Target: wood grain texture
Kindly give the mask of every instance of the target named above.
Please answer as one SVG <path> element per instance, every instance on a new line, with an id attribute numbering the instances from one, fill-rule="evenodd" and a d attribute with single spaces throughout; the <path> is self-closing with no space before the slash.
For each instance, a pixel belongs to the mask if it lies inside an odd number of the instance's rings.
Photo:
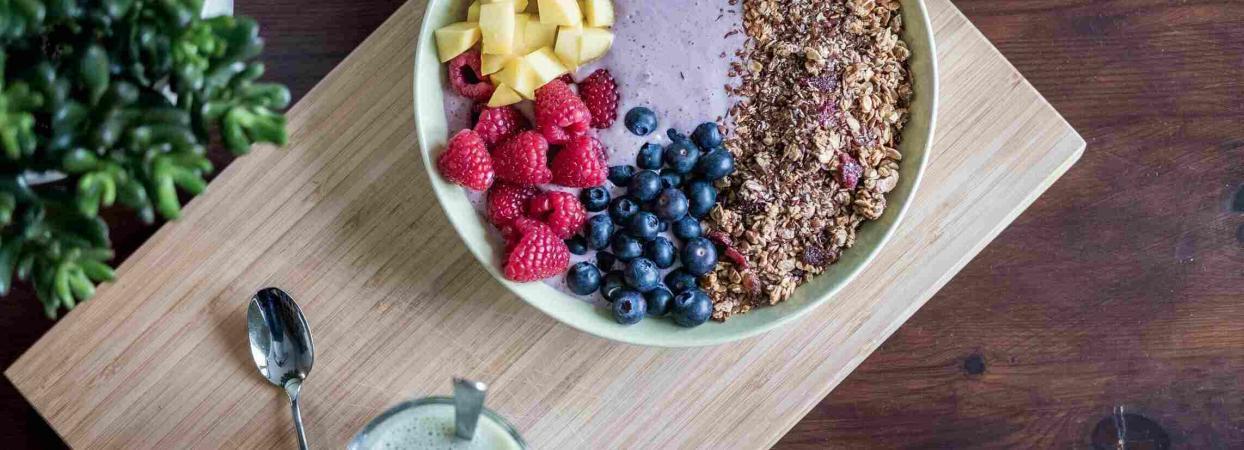
<path id="1" fill-rule="evenodd" d="M 748 341 L 708 349 L 662 350 L 611 344 L 558 325 L 504 292 L 467 254 L 433 202 L 415 154 L 410 109 L 410 44 L 420 11 L 410 2 L 291 111 L 292 147 L 283 151 L 264 149 L 230 166 L 188 209 L 185 220 L 164 227 L 123 265 L 121 279 L 67 317 L 6 373 L 72 446 L 147 447 L 289 446 L 293 443 L 282 395 L 253 374 L 242 333 L 245 299 L 258 287 L 280 284 L 300 299 L 315 330 L 321 357 L 307 386 L 305 410 L 313 441 L 339 445 L 376 412 L 406 397 L 446 392 L 448 376 L 459 374 L 492 381 L 497 393 L 489 403 L 512 419 L 537 447 L 755 447 L 772 445 L 1079 156 L 1084 142 L 947 1 L 930 1 L 941 51 L 943 90 L 941 126 L 926 180 L 907 220 L 877 262 L 835 301 L 791 326 Z"/>

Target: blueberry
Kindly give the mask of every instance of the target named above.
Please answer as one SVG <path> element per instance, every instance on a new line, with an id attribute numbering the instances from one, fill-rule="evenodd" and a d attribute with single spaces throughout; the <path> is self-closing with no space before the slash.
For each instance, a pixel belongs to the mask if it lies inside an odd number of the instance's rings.
<path id="1" fill-rule="evenodd" d="M 662 161 L 663 149 L 661 145 L 653 143 L 646 143 L 640 149 L 637 158 L 637 164 L 638 168 L 655 170 L 660 169 L 662 165 Z"/>
<path id="2" fill-rule="evenodd" d="M 570 253 L 577 255 L 584 255 L 588 250 L 586 241 L 582 235 L 576 235 L 565 241 Z"/>
<path id="3" fill-rule="evenodd" d="M 657 196 L 661 188 L 661 181 L 657 172 L 649 170 L 644 170 L 638 172 L 632 177 L 628 186 L 628 194 L 644 202 L 651 200 Z"/>
<path id="4" fill-rule="evenodd" d="M 609 191 L 602 186 L 583 189 L 580 194 L 580 201 L 588 212 L 598 212 L 603 211 L 607 208 L 611 198 Z"/>
<path id="5" fill-rule="evenodd" d="M 664 279 L 665 284 L 673 293 L 678 294 L 693 289 L 698 289 L 698 278 L 690 274 L 684 269 L 680 268 L 670 272 Z"/>
<path id="6" fill-rule="evenodd" d="M 601 295 L 609 302 L 613 302 L 617 298 L 617 294 L 626 288 L 624 274 L 620 270 L 615 270 L 607 273 L 601 283 L 600 290 Z"/>
<path id="7" fill-rule="evenodd" d="M 704 180 L 713 181 L 720 179 L 733 173 L 735 168 L 733 155 L 723 148 L 715 148 L 704 155 L 699 159 L 696 167 L 696 171 Z"/>
<path id="8" fill-rule="evenodd" d="M 642 255 L 642 242 L 635 238 L 624 233 L 618 233 L 614 235 L 611 245 L 614 255 L 618 261 L 628 262 Z"/>
<path id="9" fill-rule="evenodd" d="M 647 308 L 647 314 L 658 317 L 667 314 L 671 308 L 673 301 L 673 294 L 667 289 L 661 286 L 659 286 L 643 294 Z"/>
<path id="10" fill-rule="evenodd" d="M 618 295 L 612 306 L 612 310 L 614 318 L 619 324 L 626 325 L 632 325 L 641 321 L 645 316 L 647 311 L 646 302 L 643 296 L 637 292 L 626 290 L 622 290 Z"/>
<path id="11" fill-rule="evenodd" d="M 669 188 L 662 190 L 655 201 L 654 211 L 662 221 L 676 221 L 686 216 L 688 209 L 688 201 L 684 193 L 675 188 Z"/>
<path id="12" fill-rule="evenodd" d="M 671 141 L 677 142 L 680 141 L 687 141 L 688 137 L 675 128 L 671 128 L 667 130 L 667 135 Z"/>
<path id="13" fill-rule="evenodd" d="M 699 146 L 704 149 L 715 148 L 722 144 L 723 138 L 716 123 L 712 122 L 706 122 L 699 125 L 694 131 L 692 135 L 692 140 Z"/>
<path id="14" fill-rule="evenodd" d="M 686 271 L 693 275 L 702 276 L 711 272 L 717 263 L 718 259 L 716 248 L 712 242 L 707 239 L 702 237 L 698 238 L 693 238 L 685 242 L 680 254 L 681 261 Z"/>
<path id="15" fill-rule="evenodd" d="M 627 225 L 626 230 L 629 235 L 642 241 L 647 241 L 653 239 L 659 233 L 660 221 L 655 214 L 645 211 L 641 211 L 632 216 Z"/>
<path id="16" fill-rule="evenodd" d="M 683 176 L 677 172 L 669 168 L 665 168 L 660 171 L 660 175 L 663 188 L 680 187 L 683 181 Z"/>
<path id="17" fill-rule="evenodd" d="M 625 280 L 628 286 L 640 292 L 646 292 L 652 290 L 660 284 L 661 280 L 659 270 L 655 263 L 645 258 L 636 258 L 629 262 L 623 272 Z"/>
<path id="18" fill-rule="evenodd" d="M 701 218 L 707 215 L 717 203 L 717 190 L 709 182 L 698 180 L 690 183 L 684 187 L 689 203 L 688 214 L 697 218 Z"/>
<path id="19" fill-rule="evenodd" d="M 675 263 L 676 255 L 676 249 L 672 242 L 665 238 L 659 236 L 644 244 L 644 257 L 652 261 L 659 269 L 666 269 L 670 267 Z"/>
<path id="20" fill-rule="evenodd" d="M 676 141 L 666 148 L 663 157 L 665 164 L 678 173 L 683 174 L 689 174 L 695 167 L 701 152 L 694 144 L 686 140 L 682 141 Z"/>
<path id="21" fill-rule="evenodd" d="M 696 327 L 706 322 L 711 316 L 713 308 L 712 302 L 706 294 L 696 288 L 679 294 L 674 298 L 671 310 L 672 316 L 676 324 L 685 327 Z"/>
<path id="22" fill-rule="evenodd" d="M 581 262 L 572 266 L 567 273 L 566 280 L 567 287 L 573 292 L 580 295 L 587 295 L 599 290 L 601 283 L 601 274 L 597 267 L 587 262 Z"/>
<path id="23" fill-rule="evenodd" d="M 603 251 L 596 251 L 596 265 L 600 271 L 607 272 L 612 270 L 616 260 L 616 258 L 611 252 Z"/>
<path id="24" fill-rule="evenodd" d="M 615 231 L 615 227 L 611 217 L 607 214 L 598 214 L 590 218 L 587 224 L 586 231 L 586 244 L 590 249 L 599 250 L 607 247 Z"/>
<path id="25" fill-rule="evenodd" d="M 618 226 L 625 226 L 632 216 L 639 212 L 639 203 L 632 196 L 622 196 L 616 198 L 611 201 L 609 209 L 609 216 Z"/>
<path id="26" fill-rule="evenodd" d="M 624 123 L 627 129 L 634 134 L 641 136 L 645 136 L 655 131 L 658 125 L 658 121 L 656 115 L 651 109 L 644 107 L 636 107 L 627 112 L 624 118 Z"/>
<path id="27" fill-rule="evenodd" d="M 660 227 L 659 226 L 659 231 L 663 233 L 668 231 L 670 227 L 670 222 L 664 221 L 662 221 Z"/>
<path id="28" fill-rule="evenodd" d="M 702 234 L 702 229 L 699 220 L 694 217 L 686 216 L 673 224 L 673 232 L 675 236 L 684 241 L 698 237 Z"/>
<path id="29" fill-rule="evenodd" d="M 609 167 L 607 177 L 615 186 L 624 187 L 628 185 L 635 171 L 634 166 L 618 165 Z"/>

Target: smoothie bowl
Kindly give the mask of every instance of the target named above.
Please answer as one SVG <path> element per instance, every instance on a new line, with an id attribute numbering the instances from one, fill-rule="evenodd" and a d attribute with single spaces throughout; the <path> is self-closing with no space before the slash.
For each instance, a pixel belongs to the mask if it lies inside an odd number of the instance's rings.
<path id="1" fill-rule="evenodd" d="M 937 106 L 937 75 L 934 45 L 924 3 L 916 0 L 833 0 L 822 2 L 787 0 L 704 0 L 672 2 L 629 0 L 430 0 L 417 46 L 414 82 L 415 121 L 423 160 L 443 209 L 469 249 L 490 273 L 526 302 L 567 325 L 604 338 L 634 344 L 673 347 L 712 345 L 752 336 L 788 322 L 827 301 L 867 265 L 896 229 L 919 183 L 932 140 Z"/>

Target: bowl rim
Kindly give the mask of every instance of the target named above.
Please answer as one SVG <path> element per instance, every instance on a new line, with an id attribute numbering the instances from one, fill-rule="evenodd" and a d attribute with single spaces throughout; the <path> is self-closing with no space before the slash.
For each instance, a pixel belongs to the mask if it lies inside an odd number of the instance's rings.
<path id="1" fill-rule="evenodd" d="M 610 320 L 604 323 L 584 323 L 571 316 L 582 316 L 579 306 L 564 307 L 534 296 L 527 291 L 537 284 L 548 289 L 535 288 L 599 310 L 595 315 L 606 318 L 602 308 L 560 292 L 543 283 L 515 283 L 504 278 L 494 261 L 490 242 L 474 242 L 467 239 L 464 229 L 467 225 L 450 207 L 447 200 L 452 193 L 446 188 L 453 187 L 460 196 L 466 197 L 462 188 L 442 182 L 431 160 L 430 146 L 433 140 L 427 127 L 420 125 L 420 68 L 432 61 L 438 68 L 442 64 L 434 55 L 434 41 L 431 14 L 449 0 L 428 0 L 413 50 L 415 54 L 412 82 L 413 117 L 421 160 L 433 189 L 437 202 L 466 248 L 493 278 L 526 303 L 559 322 L 587 334 L 613 341 L 637 345 L 667 348 L 703 347 L 738 341 L 762 334 L 806 316 L 809 311 L 825 304 L 874 262 L 878 253 L 889 243 L 907 215 L 923 181 L 936 133 L 940 96 L 940 72 L 931 18 L 924 0 L 902 0 L 903 8 L 914 8 L 923 25 L 923 40 L 927 42 L 930 83 L 926 94 L 929 98 L 927 135 L 911 180 L 911 187 L 897 211 L 887 210 L 886 214 L 894 214 L 894 220 L 881 234 L 876 243 L 863 254 L 863 261 L 844 274 L 841 280 L 816 298 L 788 308 L 785 314 L 736 330 L 732 333 L 690 333 L 701 327 L 673 333 L 681 335 L 671 343 L 667 333 L 653 334 L 643 332 L 636 326 L 620 326 Z M 482 226 L 483 220 L 472 207 L 474 226 Z M 706 324 L 706 326 L 724 326 L 730 322 Z"/>

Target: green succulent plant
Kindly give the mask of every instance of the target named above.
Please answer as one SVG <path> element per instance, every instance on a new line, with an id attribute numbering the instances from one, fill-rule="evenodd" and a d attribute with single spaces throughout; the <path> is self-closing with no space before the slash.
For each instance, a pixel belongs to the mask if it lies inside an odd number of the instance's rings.
<path id="1" fill-rule="evenodd" d="M 206 188 L 204 176 L 214 170 L 204 150 L 215 133 L 233 154 L 245 154 L 254 143 L 286 144 L 284 109 L 291 97 L 283 85 L 258 82 L 265 67 L 255 60 L 264 47 L 254 19 L 226 16 L 201 20 L 202 0 L 0 0 L 0 173 L 0 296 L 7 294 L 15 279 L 31 282 L 49 318 L 94 294 L 96 283 L 111 280 L 115 274 L 107 262 L 113 257 L 107 225 L 99 215 L 100 209 L 119 203 L 150 223 L 158 215 L 171 221 L 181 215 L 180 193 L 197 195 Z M 46 171 L 64 174 L 65 180 L 33 186 L 27 178 Z"/>

